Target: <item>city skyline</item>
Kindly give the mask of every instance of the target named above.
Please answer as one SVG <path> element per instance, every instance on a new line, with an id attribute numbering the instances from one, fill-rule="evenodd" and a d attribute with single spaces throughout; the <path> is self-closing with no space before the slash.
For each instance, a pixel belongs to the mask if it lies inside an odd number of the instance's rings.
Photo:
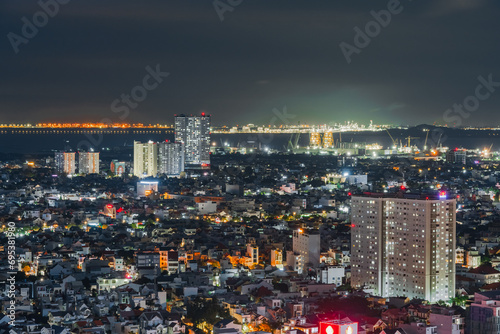
<path id="1" fill-rule="evenodd" d="M 500 43 L 500 2 L 489 0 L 386 0 L 382 1 L 262 0 L 106 0 L 21 0 L 0 2 L 0 58 L 0 292 L 0 334 L 500 334 L 500 112 Z"/>
<path id="2" fill-rule="evenodd" d="M 152 2 L 144 7 L 129 1 L 98 3 L 61 1 L 56 13 L 29 35 L 24 25 L 44 9 L 35 2 L 10 2 L 1 4 L 4 36 L 1 54 L 8 67 L 3 68 L 0 117 L 7 122 L 58 120 L 82 122 L 105 119 L 115 122 L 162 122 L 177 113 L 210 113 L 219 115 L 213 124 L 271 123 L 271 110 L 287 107 L 295 122 L 318 122 L 322 119 L 363 122 L 375 119 L 382 123 L 403 124 L 455 124 L 475 126 L 500 123 L 496 111 L 500 97 L 497 93 L 500 71 L 496 56 L 499 51 L 497 39 L 499 4 L 487 1 L 401 1 L 386 17 L 390 2 L 358 4 L 289 1 L 270 4 L 260 1 L 237 1 L 237 6 L 217 10 L 212 2 L 195 1 L 188 5 L 178 1 L 166 3 Z M 481 91 L 480 105 L 467 98 L 474 95 L 476 86 L 489 81 L 489 90 Z M 473 111 L 454 109 L 454 104 L 468 104 Z M 374 29 L 366 34 L 366 27 Z"/>

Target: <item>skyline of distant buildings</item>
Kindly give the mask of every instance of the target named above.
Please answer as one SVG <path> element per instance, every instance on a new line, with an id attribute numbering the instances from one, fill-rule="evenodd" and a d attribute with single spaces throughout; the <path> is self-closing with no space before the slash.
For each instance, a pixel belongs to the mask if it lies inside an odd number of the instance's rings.
<path id="1" fill-rule="evenodd" d="M 78 174 L 98 174 L 100 169 L 99 168 L 100 163 L 99 152 L 78 152 L 78 165 L 76 158 L 76 152 L 69 152 L 59 151 L 55 153 L 55 163 L 56 171 L 64 173 L 68 175 L 75 175 L 78 167 Z"/>
<path id="2" fill-rule="evenodd" d="M 175 142 L 164 141 L 160 142 L 150 141 L 146 143 L 142 143 L 138 141 L 134 141 L 134 153 L 133 174 L 138 177 L 142 178 L 150 176 L 156 176 L 161 174 L 168 175 L 180 175 L 187 168 L 191 168 L 198 169 L 210 167 L 210 125 L 211 117 L 202 112 L 201 116 L 190 116 L 180 115 L 175 117 Z"/>
<path id="3" fill-rule="evenodd" d="M 423 124 L 408 124 L 404 125 L 388 124 L 376 124 L 371 121 L 367 123 L 363 121 L 345 121 L 343 122 L 336 122 L 314 123 L 310 124 L 302 122 L 295 124 L 257 124 L 253 123 L 243 124 L 210 124 L 212 133 L 262 133 L 271 132 L 275 133 L 295 131 L 299 132 L 326 131 L 342 132 L 347 131 L 383 131 L 387 129 L 407 129 L 418 126 Z M 78 130 L 80 133 L 102 131 L 102 133 L 125 133 L 137 129 L 137 131 L 152 130 L 161 129 L 166 131 L 173 130 L 177 124 L 173 123 L 158 123 L 154 124 L 150 123 L 146 124 L 142 123 L 101 123 L 97 122 L 81 123 L 38 123 L 34 124 L 26 123 L 4 123 L 0 124 L 0 134 L 15 133 L 21 134 L 28 133 L 36 134 L 57 133 L 69 133 L 68 131 Z M 470 130 L 500 130 L 500 126 L 459 126 L 461 127 L 435 124 L 426 124 L 430 127 Z M 57 132 L 50 132 L 52 130 Z"/>
<path id="4" fill-rule="evenodd" d="M 401 155 L 386 159 L 356 149 L 356 142 L 343 142 L 337 148 L 342 155 L 323 157 L 318 155 L 272 154 L 262 149 L 258 158 L 251 160 L 242 155 L 215 149 L 211 169 L 187 169 L 185 175 L 176 179 L 165 177 L 184 168 L 184 144 L 164 141 L 134 142 L 134 163 L 130 157 L 130 148 L 104 156 L 100 174 L 88 178 L 66 178 L 64 174 L 45 172 L 52 159 L 42 158 L 19 166 L 5 165 L 11 170 L 2 176 L 6 181 L 23 180 L 27 197 L 12 192 L 8 200 L 17 196 L 25 205 L 18 221 L 32 237 L 79 228 L 97 241 L 82 264 L 72 269 L 79 275 L 105 270 L 106 275 L 112 274 L 114 281 L 103 275 L 96 276 L 96 293 L 104 295 L 143 276 L 159 280 L 188 276 L 201 276 L 185 285 L 179 300 L 205 293 L 199 286 L 207 286 L 213 291 L 234 292 L 237 297 L 256 291 L 267 299 L 271 312 L 279 305 L 284 305 L 283 314 L 289 313 L 287 322 L 282 325 L 283 330 L 313 330 L 301 317 L 315 314 L 318 296 L 328 301 L 338 296 L 341 304 L 349 296 L 366 300 L 366 315 L 379 308 L 378 320 L 394 328 L 401 326 L 425 328 L 430 330 L 453 329 L 452 333 L 464 334 L 466 317 L 454 306 L 445 307 L 443 303 L 461 302 L 457 294 L 466 294 L 473 302 L 470 306 L 470 326 L 486 331 L 485 318 L 497 321 L 498 317 L 487 316 L 487 312 L 500 310 L 498 301 L 482 300 L 470 293 L 482 289 L 497 289 L 500 278 L 500 259 L 498 255 L 499 207 L 498 192 L 494 192 L 499 178 L 498 161 L 478 158 L 479 154 L 458 149 L 440 153 L 440 159 L 417 160 L 417 155 Z M 58 170 L 90 173 L 99 156 L 99 152 L 56 152 Z M 21 260 L 20 271 L 28 261 L 34 265 L 25 270 L 32 276 L 46 271 L 44 281 L 65 279 L 58 276 L 62 266 L 49 272 L 37 263 L 46 257 L 39 253 L 29 261 Z M 338 330 L 347 334 L 356 333 L 355 322 L 329 322 L 324 326 L 315 324 L 315 333 L 328 334 Z M 126 238 L 118 250 L 104 251 L 112 258 L 102 266 L 93 260 L 118 232 Z M 389 322 L 387 317 L 392 314 L 405 319 L 416 316 L 412 311 L 428 306 L 421 319 Z M 335 145 L 328 134 L 322 134 L 319 143 L 324 146 Z M 28 175 L 37 173 L 45 190 L 33 184 Z M 271 285 L 275 278 L 283 281 L 288 288 Z M 140 179 L 113 176 L 140 173 Z M 240 288 L 236 285 L 243 277 L 249 281 Z M 234 179 L 228 179 L 225 171 L 230 169 Z M 54 248 L 54 252 L 66 254 L 67 250 Z M 363 323 L 360 333 L 365 333 L 367 323 Z M 215 239 L 199 237 L 203 232 Z M 130 253 L 129 245 L 140 246 Z M 155 178 L 141 178 L 150 172 Z M 5 189 L 9 190 L 13 183 L 5 183 Z M 197 229 L 203 223 L 207 232 Z M 72 217 L 62 216 L 70 210 Z"/>

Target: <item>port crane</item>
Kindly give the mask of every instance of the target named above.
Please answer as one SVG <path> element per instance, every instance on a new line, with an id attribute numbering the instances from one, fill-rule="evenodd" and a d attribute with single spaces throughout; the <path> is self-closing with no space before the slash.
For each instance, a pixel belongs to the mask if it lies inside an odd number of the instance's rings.
<path id="1" fill-rule="evenodd" d="M 411 139 L 418 139 L 421 137 L 415 137 L 407 136 L 409 137 L 404 138 L 408 140 L 408 147 L 411 147 Z"/>
<path id="2" fill-rule="evenodd" d="M 398 143 L 397 140 L 394 139 L 390 133 L 388 129 L 386 129 L 386 131 L 391 139 L 393 146 L 393 147 L 397 147 Z"/>

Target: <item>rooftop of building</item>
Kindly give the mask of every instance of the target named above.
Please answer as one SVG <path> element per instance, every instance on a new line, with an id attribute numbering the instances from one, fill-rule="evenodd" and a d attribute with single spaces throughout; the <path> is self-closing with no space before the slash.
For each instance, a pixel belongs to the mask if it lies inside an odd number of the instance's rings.
<path id="1" fill-rule="evenodd" d="M 364 192 L 360 194 L 353 194 L 352 197 L 358 197 L 379 198 L 398 199 L 421 200 L 454 200 L 455 198 L 450 194 L 443 192 L 438 193 L 440 194 L 433 194 L 411 193 L 400 192 L 394 193 L 384 193 L 368 192 Z"/>
<path id="2" fill-rule="evenodd" d="M 469 273 L 482 274 L 496 274 L 500 273 L 500 271 L 497 270 L 491 266 L 483 264 L 483 265 L 480 266 L 469 270 Z"/>
<path id="3" fill-rule="evenodd" d="M 327 324 L 341 325 L 345 325 L 355 323 L 348 318 L 343 318 L 345 319 L 332 320 L 326 321 L 322 321 L 322 323 Z"/>

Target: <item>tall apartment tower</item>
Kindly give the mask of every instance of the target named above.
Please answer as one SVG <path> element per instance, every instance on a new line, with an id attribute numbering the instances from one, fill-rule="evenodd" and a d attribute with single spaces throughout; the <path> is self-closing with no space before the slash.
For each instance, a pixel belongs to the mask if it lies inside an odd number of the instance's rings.
<path id="1" fill-rule="evenodd" d="M 446 199 L 446 193 L 439 196 L 404 195 L 396 197 L 385 197 L 380 194 L 369 194 L 362 196 L 353 196 L 351 200 L 351 283 L 353 287 L 371 290 L 375 294 L 385 297 L 400 296 L 425 299 L 432 303 L 454 297 L 455 291 L 456 199 Z"/>
<path id="2" fill-rule="evenodd" d="M 157 176 L 158 154 L 158 150 L 157 143 L 150 141 L 147 143 L 142 143 L 138 141 L 134 141 L 134 175 L 140 178 L 150 176 Z"/>
<path id="3" fill-rule="evenodd" d="M 99 152 L 79 152 L 79 164 L 78 166 L 80 175 L 81 174 L 98 174 L 99 172 Z"/>
<path id="4" fill-rule="evenodd" d="M 175 116 L 175 142 L 184 144 L 185 154 L 185 162 L 186 166 L 195 167 L 206 167 L 210 165 L 210 129 L 211 119 L 210 115 L 203 113 L 199 116 L 189 116 L 183 115 Z"/>
<path id="5" fill-rule="evenodd" d="M 308 233 L 301 229 L 299 229 L 293 232 L 293 252 L 303 257 L 303 270 L 306 270 L 308 266 L 315 267 L 319 266 L 320 260 L 320 235 L 317 231 Z"/>
<path id="6" fill-rule="evenodd" d="M 59 172 L 63 172 L 69 175 L 72 175 L 76 173 L 76 163 L 75 165 L 76 157 L 76 153 L 74 152 L 56 152 L 55 155 L 55 166 L 57 171 Z"/>
<path id="7" fill-rule="evenodd" d="M 181 143 L 163 142 L 158 143 L 158 174 L 174 175 L 178 175 L 184 171 L 184 151 L 183 147 Z"/>

